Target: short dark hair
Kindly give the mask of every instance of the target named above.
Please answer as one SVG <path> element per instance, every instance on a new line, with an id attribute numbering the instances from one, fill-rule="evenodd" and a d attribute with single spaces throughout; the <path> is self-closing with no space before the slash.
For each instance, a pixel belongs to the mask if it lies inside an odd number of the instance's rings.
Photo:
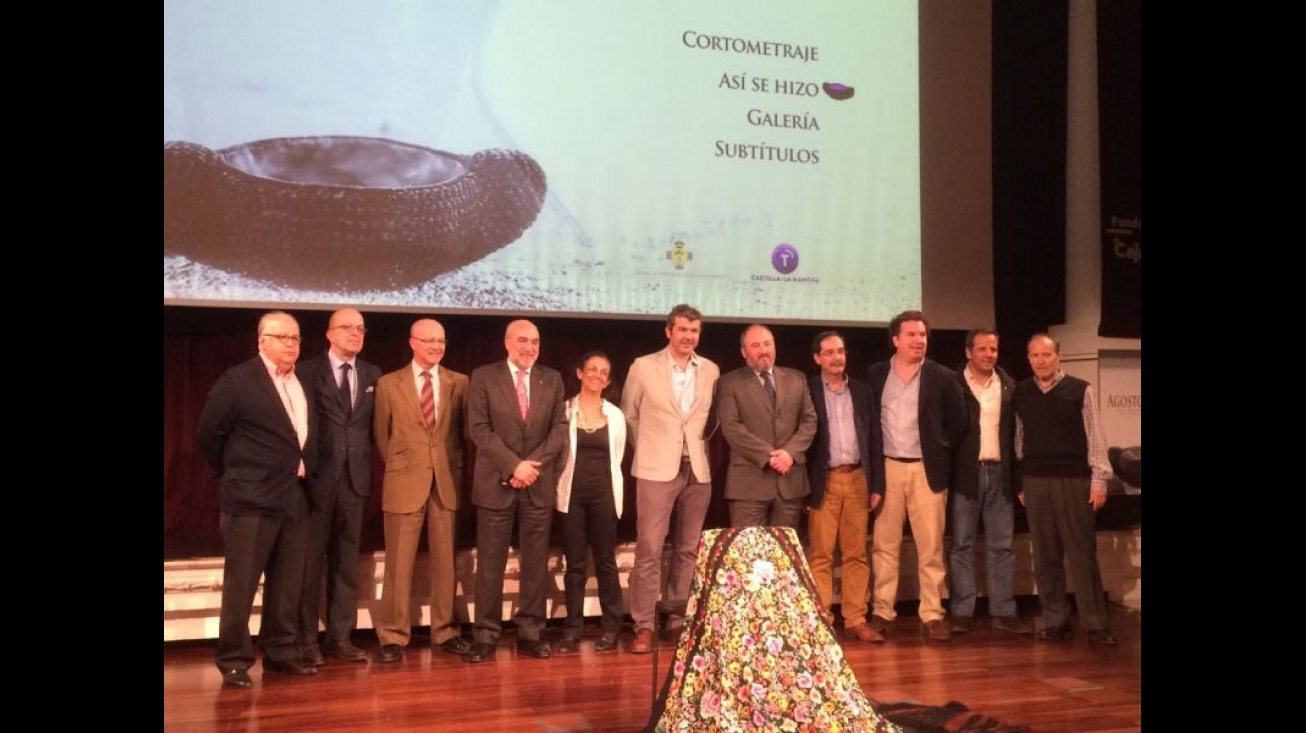
<path id="1" fill-rule="evenodd" d="M 604 351 L 595 349 L 585 352 L 576 363 L 574 371 L 563 376 L 568 394 L 575 395 L 580 392 L 580 381 L 575 372 L 582 371 L 586 362 L 597 357 L 608 361 L 612 370 L 609 377 L 609 385 L 604 390 L 601 396 L 605 399 L 615 404 L 620 402 L 621 386 L 616 374 L 612 360 Z"/>
<path id="2" fill-rule="evenodd" d="M 821 343 L 828 338 L 838 336 L 846 349 L 846 340 L 837 330 L 826 330 L 817 334 L 812 341 L 811 347 L 813 355 L 819 355 L 821 352 Z"/>
<path id="3" fill-rule="evenodd" d="M 889 327 L 890 346 L 892 346 L 892 338 L 900 334 L 900 330 L 903 323 L 911 321 L 919 321 L 923 323 L 928 337 L 930 326 L 928 321 L 923 313 L 919 310 L 908 310 L 900 313 L 891 320 Z"/>
<path id="4" fill-rule="evenodd" d="M 991 335 L 1000 339 L 998 332 L 994 328 L 986 326 L 978 326 L 971 329 L 967 334 L 965 338 L 965 349 L 969 350 L 973 349 L 975 340 L 978 336 L 985 335 Z"/>
<path id="5" fill-rule="evenodd" d="M 696 308 L 687 304 L 682 304 L 675 305 L 668 315 L 666 322 L 666 327 L 671 328 L 674 326 L 676 317 L 684 318 L 688 321 L 703 321 L 703 314 Z"/>
<path id="6" fill-rule="evenodd" d="M 575 367 L 578 370 L 582 370 L 587 362 L 592 358 L 598 357 L 608 361 L 611 367 L 612 361 L 611 359 L 604 351 L 595 349 L 585 353 L 577 360 Z"/>

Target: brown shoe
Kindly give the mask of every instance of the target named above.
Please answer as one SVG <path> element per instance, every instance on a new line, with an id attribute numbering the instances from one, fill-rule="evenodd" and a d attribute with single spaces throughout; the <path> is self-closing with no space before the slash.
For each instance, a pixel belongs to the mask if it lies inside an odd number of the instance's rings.
<path id="1" fill-rule="evenodd" d="M 642 629 L 637 631 L 635 637 L 632 641 L 629 647 L 629 652 L 637 654 L 651 653 L 653 651 L 654 637 L 651 629 Z"/>
<path id="2" fill-rule="evenodd" d="M 951 633 L 946 623 L 942 619 L 925 622 L 923 625 L 923 629 L 929 639 L 936 641 L 947 641 L 951 639 Z"/>
<path id="3" fill-rule="evenodd" d="M 967 633 L 971 631 L 973 626 L 973 621 L 972 617 L 966 616 L 951 616 L 949 624 L 950 630 L 954 633 Z"/>
<path id="4" fill-rule="evenodd" d="M 993 628 L 1020 635 L 1027 635 L 1033 633 L 1033 626 L 1027 621 L 1018 616 L 997 616 L 992 619 Z"/>
<path id="5" fill-rule="evenodd" d="M 866 622 L 873 630 L 882 635 L 886 635 L 888 630 L 892 627 L 893 621 L 877 615 L 872 615 Z"/>
<path id="6" fill-rule="evenodd" d="M 868 643 L 882 643 L 886 640 L 884 636 L 871 627 L 870 623 L 864 623 L 860 625 L 846 629 L 847 635 L 860 641 Z"/>

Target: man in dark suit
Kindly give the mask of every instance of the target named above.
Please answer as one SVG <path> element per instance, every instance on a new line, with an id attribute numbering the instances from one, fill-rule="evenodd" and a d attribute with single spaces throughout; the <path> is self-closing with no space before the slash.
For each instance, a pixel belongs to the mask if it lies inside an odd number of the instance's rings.
<path id="1" fill-rule="evenodd" d="M 350 307 L 332 312 L 326 333 L 330 348 L 323 354 L 299 365 L 299 378 L 319 417 L 317 469 L 309 477 L 308 484 L 311 506 L 308 547 L 297 642 L 304 662 L 318 667 L 326 663 L 318 647 L 319 603 L 325 565 L 326 575 L 325 654 L 346 661 L 364 661 L 367 655 L 350 641 L 357 617 L 358 569 L 362 523 L 372 479 L 371 454 L 375 384 L 381 373 L 377 367 L 358 358 L 366 337 L 363 315 Z"/>
<path id="2" fill-rule="evenodd" d="M 477 557 L 474 640 L 467 662 L 491 660 L 502 626 L 503 581 L 514 522 L 518 528 L 520 580 L 519 605 L 514 620 L 518 628 L 517 652 L 536 658 L 550 657 L 549 645 L 539 637 L 546 621 L 547 558 L 560 455 L 566 449 L 568 425 L 565 413 L 563 384 L 559 372 L 536 363 L 540 345 L 539 330 L 530 321 L 518 320 L 508 324 L 504 341 L 508 359 L 479 367 L 471 374 L 467 403 L 467 433 L 476 448 L 472 499 L 477 508 Z"/>
<path id="3" fill-rule="evenodd" d="M 872 454 L 882 459 L 883 470 L 872 473 L 873 491 L 884 496 L 876 517 L 872 539 L 873 615 L 869 622 L 882 635 L 894 621 L 904 523 L 909 520 L 917 553 L 920 591 L 919 616 L 925 633 L 931 640 L 946 641 L 952 637 L 944 616 L 941 599 L 946 576 L 943 545 L 952 454 L 967 429 L 967 414 L 961 389 L 954 372 L 925 356 L 928 340 L 928 324 L 923 313 L 912 310 L 893 317 L 889 329 L 895 355 L 868 368 L 867 379 L 871 389 L 872 425 Z"/>
<path id="4" fill-rule="evenodd" d="M 466 375 L 440 365 L 446 350 L 445 330 L 438 321 L 423 318 L 411 325 L 409 343 L 413 356 L 411 363 L 380 378 L 377 387 L 375 433 L 378 449 L 385 462 L 382 492 L 386 559 L 381 602 L 375 627 L 380 644 L 376 659 L 383 664 L 398 661 L 411 638 L 410 603 L 415 563 L 423 525 L 427 531 L 430 587 L 430 635 L 432 644 L 450 653 L 462 655 L 470 651 L 471 644 L 462 637 L 454 609 L 455 587 L 455 514 L 462 497 L 464 408 L 468 382 Z"/>
<path id="5" fill-rule="evenodd" d="M 841 610 L 847 635 L 869 643 L 883 642 L 884 638 L 866 622 L 870 572 L 867 560 L 867 533 L 869 512 L 875 510 L 882 496 L 868 492 L 868 478 L 876 470 L 871 444 L 870 388 L 866 382 L 848 377 L 846 370 L 846 353 L 844 339 L 837 331 L 822 331 L 812 341 L 812 353 L 821 372 L 807 382 L 818 420 L 818 430 L 806 460 L 812 489 L 809 499 L 809 542 L 808 559 L 821 603 L 828 612 L 833 602 L 833 567 L 836 546 L 841 554 Z"/>
<path id="6" fill-rule="evenodd" d="M 316 674 L 317 668 L 303 663 L 295 643 L 307 544 L 309 504 L 305 480 L 315 469 L 317 411 L 293 371 L 300 352 L 300 329 L 295 319 L 282 311 L 265 314 L 257 325 L 259 356 L 227 370 L 211 388 L 197 426 L 197 442 L 221 488 L 220 528 L 224 539 L 224 573 L 216 663 L 222 673 L 224 686 L 246 689 L 254 685 L 247 671 L 255 659 L 248 623 L 260 577 L 266 573 L 260 633 L 265 672 Z"/>
<path id="7" fill-rule="evenodd" d="M 716 402 L 722 434 L 731 448 L 725 490 L 733 527 L 772 525 L 797 528 L 810 487 L 805 467 L 806 451 L 816 433 L 817 418 L 804 375 L 797 370 L 775 366 L 775 342 L 769 327 L 754 324 L 745 329 L 741 336 L 741 353 L 747 365 L 722 376 L 718 382 Z"/>

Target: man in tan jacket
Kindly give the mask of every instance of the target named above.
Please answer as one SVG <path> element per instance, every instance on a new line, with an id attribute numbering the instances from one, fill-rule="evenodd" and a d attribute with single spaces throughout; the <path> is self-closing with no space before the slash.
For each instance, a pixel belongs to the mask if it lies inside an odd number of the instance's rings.
<path id="1" fill-rule="evenodd" d="M 439 365 L 445 353 L 445 330 L 439 322 L 424 318 L 412 324 L 409 341 L 414 360 L 399 370 L 386 374 L 377 382 L 374 431 L 377 448 L 385 463 L 382 502 L 386 556 L 381 603 L 376 628 L 380 645 L 377 655 L 378 662 L 397 662 L 410 639 L 411 625 L 409 615 L 413 570 L 423 524 L 427 529 L 430 566 L 430 623 L 432 644 L 448 652 L 463 655 L 470 651 L 470 642 L 461 636 L 454 612 L 455 577 L 454 570 L 455 511 L 458 507 L 463 469 L 463 443 L 464 405 L 469 377 Z"/>
<path id="2" fill-rule="evenodd" d="M 711 433 L 710 416 L 719 368 L 714 362 L 696 353 L 704 320 L 700 311 L 684 303 L 672 309 L 666 321 L 667 348 L 637 358 L 630 368 L 622 396 L 622 409 L 627 420 L 628 438 L 634 448 L 632 472 L 636 479 L 637 525 L 636 556 L 630 579 L 629 611 L 637 631 L 629 649 L 632 653 L 652 653 L 655 609 L 663 586 L 661 573 L 663 544 L 669 532 L 673 532 L 673 556 L 667 584 L 668 600 L 685 601 L 693 577 L 698 541 L 711 499 L 711 481 L 706 442 Z M 677 518 L 675 528 L 671 527 L 673 512 Z"/>

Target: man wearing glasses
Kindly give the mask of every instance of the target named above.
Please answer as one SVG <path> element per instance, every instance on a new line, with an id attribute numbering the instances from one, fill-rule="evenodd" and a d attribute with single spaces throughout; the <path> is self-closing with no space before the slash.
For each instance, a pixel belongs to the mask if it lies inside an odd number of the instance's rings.
<path id="1" fill-rule="evenodd" d="M 294 318 L 284 312 L 270 312 L 260 319 L 257 331 L 258 356 L 226 371 L 210 390 L 197 426 L 197 442 L 215 477 L 220 479 L 220 527 L 224 542 L 224 573 L 216 663 L 223 675 L 223 685 L 246 690 L 254 685 L 247 671 L 255 661 L 248 621 L 260 576 L 266 574 L 259 640 L 264 652 L 263 671 L 302 675 L 318 673 L 315 667 L 303 663 L 296 641 L 308 532 L 309 502 L 305 479 L 315 471 L 317 413 L 294 369 L 300 353 L 300 327 Z"/>
<path id="2" fill-rule="evenodd" d="M 455 585 L 454 554 L 455 512 L 458 507 L 463 471 L 463 425 L 468 376 L 440 365 L 446 349 L 445 329 L 438 321 L 423 318 L 411 325 L 409 343 L 413 356 L 411 363 L 381 377 L 377 385 L 374 430 L 376 445 L 385 463 L 382 492 L 385 563 L 381 601 L 376 626 L 379 643 L 376 660 L 383 663 L 398 662 L 411 638 L 410 602 L 415 562 L 423 526 L 427 531 L 430 575 L 430 637 L 432 645 L 453 654 L 466 655 L 472 644 L 461 636 L 454 610 Z"/>
<path id="3" fill-rule="evenodd" d="M 311 506 L 308 546 L 298 639 L 303 662 L 322 667 L 326 661 L 318 646 L 319 602 L 324 564 L 326 572 L 325 654 L 348 662 L 364 661 L 367 655 L 350 641 L 357 617 L 358 565 L 362 523 L 372 478 L 371 453 L 375 387 L 381 369 L 357 357 L 363 347 L 366 331 L 361 313 L 349 307 L 332 312 L 326 333 L 329 350 L 299 366 L 300 380 L 319 417 L 317 470 L 308 478 Z"/>

